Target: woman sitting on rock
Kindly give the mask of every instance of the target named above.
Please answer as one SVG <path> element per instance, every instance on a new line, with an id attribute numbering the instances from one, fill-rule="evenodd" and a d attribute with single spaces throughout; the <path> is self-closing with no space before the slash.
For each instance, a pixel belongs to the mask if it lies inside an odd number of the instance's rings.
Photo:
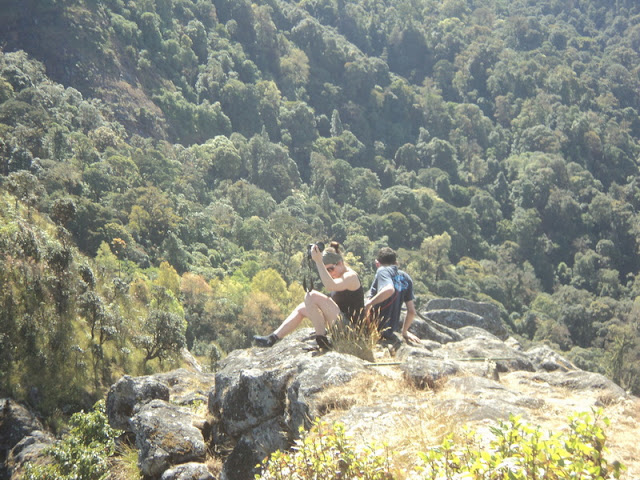
<path id="1" fill-rule="evenodd" d="M 306 293 L 304 301 L 298 305 L 274 332 L 267 336 L 253 336 L 256 346 L 271 347 L 278 341 L 295 330 L 305 317 L 310 319 L 315 331 L 315 338 L 320 348 L 327 349 L 331 347 L 325 331 L 341 314 L 346 320 L 357 321 L 364 311 L 364 292 L 358 275 L 344 262 L 338 242 L 332 242 L 330 247 L 321 252 L 317 245 L 310 246 L 311 259 L 315 262 L 321 280 L 329 295 L 313 290 Z"/>

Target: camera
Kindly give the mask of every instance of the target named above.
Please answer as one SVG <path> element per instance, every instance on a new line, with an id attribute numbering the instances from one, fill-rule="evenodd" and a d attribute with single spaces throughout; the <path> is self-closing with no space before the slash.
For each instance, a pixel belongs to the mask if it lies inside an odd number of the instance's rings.
<path id="1" fill-rule="evenodd" d="M 317 242 L 308 245 L 307 254 L 308 259 L 309 259 L 313 258 L 311 256 L 312 248 L 315 244 L 320 252 L 321 252 L 324 250 L 325 246 L 323 242 Z"/>

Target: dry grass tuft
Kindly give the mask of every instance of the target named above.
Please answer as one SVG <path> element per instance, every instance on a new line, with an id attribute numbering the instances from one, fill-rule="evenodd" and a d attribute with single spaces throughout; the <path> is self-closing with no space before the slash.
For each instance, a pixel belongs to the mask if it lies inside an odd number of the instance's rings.
<path id="1" fill-rule="evenodd" d="M 377 323 L 372 317 L 368 316 L 358 322 L 337 321 L 332 324 L 328 329 L 333 347 L 339 353 L 349 354 L 370 362 L 374 362 L 374 349 L 381 337 L 377 327 Z"/>
<path id="2" fill-rule="evenodd" d="M 206 458 L 205 464 L 209 471 L 213 476 L 215 478 L 220 478 L 222 473 L 223 465 L 223 460 L 219 456 L 213 455 L 209 451 Z"/>
<path id="3" fill-rule="evenodd" d="M 137 465 L 138 457 L 138 452 L 134 445 L 131 445 L 127 443 L 123 443 L 117 446 L 117 455 L 110 459 L 109 480 L 142 480 L 143 477 Z"/>
<path id="4" fill-rule="evenodd" d="M 325 411 L 340 410 L 344 410 L 356 406 L 363 406 L 376 404 L 402 392 L 415 392 L 415 388 L 402 378 L 394 379 L 386 378 L 373 371 L 364 374 L 358 375 L 348 383 L 327 388 L 318 394 L 320 404 L 326 406 Z"/>

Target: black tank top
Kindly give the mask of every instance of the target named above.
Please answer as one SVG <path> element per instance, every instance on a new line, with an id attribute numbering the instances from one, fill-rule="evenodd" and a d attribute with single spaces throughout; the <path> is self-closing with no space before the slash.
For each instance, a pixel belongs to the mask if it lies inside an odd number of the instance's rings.
<path id="1" fill-rule="evenodd" d="M 364 291 L 362 285 L 356 290 L 347 290 L 331 292 L 330 296 L 346 317 L 353 322 L 360 319 L 364 311 Z"/>

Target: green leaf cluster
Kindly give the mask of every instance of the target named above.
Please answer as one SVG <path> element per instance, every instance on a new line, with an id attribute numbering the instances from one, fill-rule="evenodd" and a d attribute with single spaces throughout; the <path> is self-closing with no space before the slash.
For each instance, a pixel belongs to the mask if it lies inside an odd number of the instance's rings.
<path id="1" fill-rule="evenodd" d="M 121 432 L 112 429 L 108 424 L 104 401 L 100 401 L 94 405 L 93 411 L 87 412 L 80 412 L 73 415 L 70 420 L 70 429 L 62 438 L 43 452 L 52 460 L 43 464 L 27 464 L 22 478 L 26 480 L 101 480 L 109 477 L 109 458 L 116 453 L 116 438 Z"/>
<path id="2" fill-rule="evenodd" d="M 310 431 L 305 433 L 302 427 L 300 431 L 301 436 L 295 443 L 291 451 L 278 451 L 271 454 L 263 463 L 263 469 L 261 474 L 256 474 L 255 479 L 272 480 L 303 480 L 307 479 L 330 480 L 337 478 L 371 480 L 390 480 L 394 478 L 391 462 L 391 453 L 385 447 L 377 448 L 371 445 L 365 446 L 356 446 L 347 435 L 343 424 L 337 422 L 330 426 L 327 422 L 316 421 Z"/>
<path id="3" fill-rule="evenodd" d="M 608 420 L 601 417 L 601 412 L 596 411 L 592 414 L 586 413 L 575 414 L 569 418 L 568 430 L 554 434 L 544 433 L 539 428 L 525 423 L 517 415 L 491 428 L 490 439 L 475 432 L 469 431 L 464 438 L 456 441 L 450 434 L 440 446 L 419 454 L 423 464 L 419 469 L 423 479 L 487 479 L 532 480 L 540 478 L 549 479 L 619 479 L 625 467 L 617 462 L 609 462 L 605 457 L 607 453 L 604 426 L 608 425 Z"/>
<path id="4" fill-rule="evenodd" d="M 529 425 L 517 416 L 510 416 L 509 420 L 490 427 L 488 432 L 465 431 L 464 435 L 447 435 L 440 444 L 417 454 L 418 460 L 410 477 L 434 480 L 459 480 L 464 479 L 487 480 L 583 479 L 600 480 L 621 478 L 625 465 L 607 460 L 606 436 L 605 431 L 608 421 L 599 410 L 591 413 L 577 413 L 569 417 L 567 428 L 558 433 L 542 432 L 539 427 Z M 344 425 L 337 423 L 331 425 L 317 420 L 308 432 L 301 431 L 291 450 L 274 452 L 261 465 L 262 471 L 254 477 L 261 480 L 291 479 L 396 479 L 407 478 L 408 473 L 400 470 L 394 465 L 394 453 L 386 447 L 378 447 L 372 444 L 358 445 L 346 434 Z"/>

